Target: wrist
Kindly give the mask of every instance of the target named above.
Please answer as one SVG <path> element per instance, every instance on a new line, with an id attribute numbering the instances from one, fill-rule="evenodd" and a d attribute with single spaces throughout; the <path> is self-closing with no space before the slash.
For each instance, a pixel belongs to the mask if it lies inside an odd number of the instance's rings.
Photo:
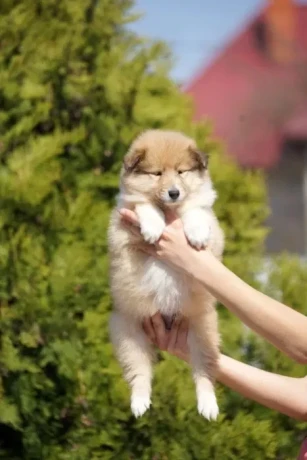
<path id="1" fill-rule="evenodd" d="M 213 284 L 215 279 L 219 274 L 220 269 L 222 264 L 212 253 L 209 249 L 198 251 L 194 250 L 186 264 L 185 269 L 190 276 L 197 281 L 201 282 L 203 284 L 207 287 L 209 287 Z"/>

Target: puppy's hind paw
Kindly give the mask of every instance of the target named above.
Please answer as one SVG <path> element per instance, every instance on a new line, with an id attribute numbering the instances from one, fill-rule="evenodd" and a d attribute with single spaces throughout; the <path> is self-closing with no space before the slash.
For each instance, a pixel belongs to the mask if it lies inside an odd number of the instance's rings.
<path id="1" fill-rule="evenodd" d="M 131 398 L 131 410 L 135 417 L 139 417 L 143 415 L 149 408 L 151 403 L 150 398 L 149 396 L 139 395 L 133 395 Z"/>
<path id="2" fill-rule="evenodd" d="M 216 399 L 215 394 L 212 392 L 203 392 L 198 395 L 198 410 L 199 414 L 203 416 L 210 421 L 211 420 L 216 420 L 218 416 L 219 412 L 219 410 Z"/>

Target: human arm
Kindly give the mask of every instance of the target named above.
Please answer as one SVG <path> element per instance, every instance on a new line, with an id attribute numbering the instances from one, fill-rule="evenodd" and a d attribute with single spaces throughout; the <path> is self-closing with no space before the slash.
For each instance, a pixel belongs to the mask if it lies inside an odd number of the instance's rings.
<path id="1" fill-rule="evenodd" d="M 224 305 L 244 323 L 262 337 L 296 361 L 303 364 L 307 364 L 307 317 L 285 305 L 256 290 L 244 282 L 227 268 L 208 251 L 201 251 L 192 255 L 188 270 L 190 275 L 205 285 L 210 292 Z"/>
<path id="2" fill-rule="evenodd" d="M 243 281 L 228 269 L 208 250 L 197 251 L 188 244 L 180 220 L 173 217 L 167 219 L 167 225 L 162 236 L 156 245 L 144 245 L 141 249 L 181 270 L 202 284 L 227 308 L 249 327 L 286 354 L 296 361 L 303 364 L 307 364 L 307 317 L 279 302 L 254 289 Z M 123 211 L 124 219 L 138 226 L 138 221 L 132 211 Z"/>
<path id="3" fill-rule="evenodd" d="M 267 407 L 297 419 L 307 421 L 307 377 L 303 378 L 293 378 L 268 372 L 262 370 L 243 363 L 224 355 L 220 356 L 217 378 L 218 381 L 247 398 L 255 401 Z M 168 351 L 172 354 L 188 362 L 189 360 L 189 352 L 187 342 L 188 325 L 187 320 L 177 321 L 172 326 L 171 331 L 166 331 L 163 320 L 160 314 L 156 314 L 151 318 L 147 318 L 144 322 L 144 330 L 151 341 L 160 348 Z"/>
<path id="4" fill-rule="evenodd" d="M 238 361 L 225 355 L 221 355 L 219 363 L 219 370 L 217 380 L 221 383 L 247 398 L 255 401 L 269 408 L 299 420 L 307 421 L 307 377 L 301 378 L 294 378 L 268 372 L 251 366 Z"/>

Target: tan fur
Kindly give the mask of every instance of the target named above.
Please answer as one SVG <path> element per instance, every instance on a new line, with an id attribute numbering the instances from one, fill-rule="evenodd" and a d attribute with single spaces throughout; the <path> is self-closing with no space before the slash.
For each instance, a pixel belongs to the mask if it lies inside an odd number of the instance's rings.
<path id="1" fill-rule="evenodd" d="M 218 412 L 214 394 L 214 385 L 219 354 L 219 338 L 214 298 L 200 285 L 169 267 L 137 250 L 137 245 L 142 239 L 131 234 L 123 225 L 115 208 L 111 216 L 109 231 L 110 279 L 114 308 L 110 322 L 110 334 L 119 360 L 124 370 L 124 375 L 131 388 L 131 407 L 136 416 L 143 414 L 150 404 L 153 350 L 142 329 L 141 322 L 144 317 L 151 316 L 159 310 L 166 316 L 176 314 L 188 317 L 190 325 L 188 341 L 190 347 L 191 365 L 196 386 L 199 412 L 209 419 L 215 419 Z M 199 152 L 194 141 L 180 133 L 171 131 L 151 130 L 145 132 L 134 141 L 124 159 L 124 163 L 121 173 L 121 189 L 117 206 L 136 210 L 141 220 L 141 230 L 144 238 L 151 242 L 159 238 L 163 230 L 163 211 L 171 205 L 182 218 L 187 237 L 191 244 L 198 247 L 208 245 L 218 258 L 222 257 L 223 247 L 223 234 L 211 207 L 215 197 L 207 167 L 207 156 Z M 178 202 L 169 201 L 169 190 L 174 188 L 180 192 Z M 158 289 L 158 294 L 151 289 Z M 211 234 L 207 227 L 211 226 Z"/>

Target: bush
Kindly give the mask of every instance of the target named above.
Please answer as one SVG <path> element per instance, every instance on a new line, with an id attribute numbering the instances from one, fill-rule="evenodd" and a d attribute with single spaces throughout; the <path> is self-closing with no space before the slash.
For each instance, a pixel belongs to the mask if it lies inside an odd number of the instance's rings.
<path id="1" fill-rule="evenodd" d="M 222 415 L 218 424 L 208 423 L 197 415 L 193 385 L 187 367 L 173 358 L 162 355 L 156 368 L 153 410 L 137 422 L 130 414 L 128 392 L 109 342 L 107 326 L 110 304 L 106 247 L 106 231 L 118 184 L 118 173 L 122 157 L 132 139 L 145 128 L 168 128 L 181 130 L 197 139 L 199 146 L 211 154 L 212 175 L 220 196 L 216 209 L 226 233 L 227 243 L 225 262 L 248 281 L 256 284 L 255 275 L 266 231 L 263 222 L 267 214 L 264 184 L 260 173 L 241 171 L 226 160 L 219 144 L 210 138 L 210 125 L 192 123 L 192 105 L 169 78 L 170 53 L 163 43 L 146 41 L 130 32 L 126 24 L 134 18 L 131 0 L 35 0 L 3 0 L 0 5 L 0 138 L 0 324 L 1 344 L 0 367 L 0 458 L 13 460 L 83 460 L 134 459 L 276 458 L 277 442 L 284 438 L 287 426 L 269 412 L 244 403 L 225 389 L 218 389 Z M 241 324 L 222 309 L 220 313 L 224 349 L 235 357 L 243 357 Z M 255 344 L 255 353 L 265 357 L 263 344 Z M 284 452 L 288 449 L 291 440 L 285 439 Z"/>

